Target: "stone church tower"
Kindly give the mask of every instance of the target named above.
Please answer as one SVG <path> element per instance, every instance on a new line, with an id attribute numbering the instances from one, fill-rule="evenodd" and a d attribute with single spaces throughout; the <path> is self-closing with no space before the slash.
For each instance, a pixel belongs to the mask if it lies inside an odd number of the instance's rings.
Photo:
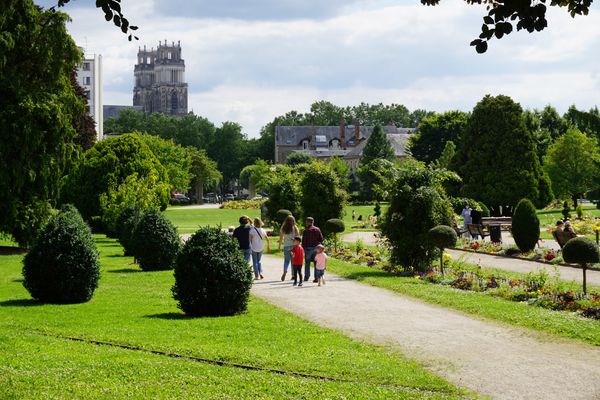
<path id="1" fill-rule="evenodd" d="M 134 69 L 135 83 L 133 94 L 133 105 L 141 107 L 144 112 L 149 113 L 159 112 L 165 114 L 180 116 L 188 114 L 188 86 L 185 80 L 185 64 L 181 56 L 181 49 L 180 42 L 168 45 L 165 39 L 165 43 L 159 42 L 157 49 L 146 50 L 146 46 L 138 51 L 137 62 Z"/>

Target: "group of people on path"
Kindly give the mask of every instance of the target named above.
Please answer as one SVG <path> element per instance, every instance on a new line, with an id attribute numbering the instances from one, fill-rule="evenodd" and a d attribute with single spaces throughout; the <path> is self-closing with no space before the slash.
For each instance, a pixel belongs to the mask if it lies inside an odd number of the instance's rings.
<path id="1" fill-rule="evenodd" d="M 314 220 L 311 216 L 305 219 L 305 228 L 301 235 L 295 219 L 292 215 L 286 217 L 280 231 L 279 244 L 279 250 L 283 247 L 284 258 L 283 273 L 281 277 L 281 281 L 285 281 L 288 270 L 291 264 L 292 270 L 292 278 L 294 282 L 294 286 L 302 286 L 304 282 L 309 281 L 311 276 L 311 264 L 314 264 L 314 283 L 318 283 L 320 287 L 325 281 L 324 277 L 327 261 L 327 256 L 324 251 L 322 231 L 314 224 Z M 304 275 L 301 273 L 304 265 Z"/>
<path id="2" fill-rule="evenodd" d="M 325 284 L 324 276 L 327 263 L 327 256 L 324 251 L 322 231 L 314 223 L 314 218 L 308 217 L 305 221 L 305 228 L 301 234 L 294 217 L 290 214 L 285 220 L 280 231 L 278 250 L 283 249 L 284 256 L 283 273 L 280 280 L 284 282 L 288 271 L 291 265 L 293 285 L 303 286 L 303 282 L 309 281 L 311 276 L 311 264 L 314 264 L 314 282 L 320 286 Z M 247 262 L 252 261 L 255 280 L 264 279 L 261 260 L 264 250 L 270 251 L 270 245 L 267 233 L 263 228 L 264 224 L 260 218 L 256 218 L 252 221 L 248 216 L 240 216 L 239 221 L 239 226 L 233 230 L 232 237 L 238 244 Z M 304 266 L 304 274 L 301 272 Z"/>

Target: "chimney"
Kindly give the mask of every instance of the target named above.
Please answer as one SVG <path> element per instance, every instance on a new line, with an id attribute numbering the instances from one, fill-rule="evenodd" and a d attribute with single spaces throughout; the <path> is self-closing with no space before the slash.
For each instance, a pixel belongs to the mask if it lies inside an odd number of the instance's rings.
<path id="1" fill-rule="evenodd" d="M 339 130 L 340 128 L 340 147 L 343 149 L 345 149 L 346 145 L 345 126 L 345 121 L 342 117 L 342 119 L 340 119 Z"/>
<path id="2" fill-rule="evenodd" d="M 354 139 L 355 145 L 358 145 L 360 141 L 360 120 L 358 119 L 356 119 L 354 123 L 355 132 L 354 133 Z"/>

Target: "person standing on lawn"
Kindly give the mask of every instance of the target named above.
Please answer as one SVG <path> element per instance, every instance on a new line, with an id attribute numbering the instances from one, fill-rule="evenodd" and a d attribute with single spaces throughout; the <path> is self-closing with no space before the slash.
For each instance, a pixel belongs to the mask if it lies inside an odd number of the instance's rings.
<path id="1" fill-rule="evenodd" d="M 291 251 L 294 245 L 294 238 L 299 236 L 299 230 L 296 224 L 296 220 L 292 215 L 288 215 L 285 220 L 281 228 L 280 233 L 278 245 L 278 250 L 281 250 L 283 244 L 284 261 L 283 268 L 283 273 L 281 277 L 281 281 L 285 280 L 288 268 L 292 261 L 292 255 Z"/>
<path id="2" fill-rule="evenodd" d="M 252 251 L 252 260 L 255 278 L 256 279 L 263 279 L 261 259 L 266 243 L 267 252 L 270 252 L 270 243 L 266 231 L 261 227 L 265 226 L 260 218 L 254 218 L 253 225 L 250 229 L 250 247 Z"/>
<path id="3" fill-rule="evenodd" d="M 237 240 L 239 247 L 243 254 L 245 259 L 249 264 L 252 252 L 250 246 L 250 234 L 249 217 L 243 216 L 239 218 L 240 225 L 233 231 L 232 238 Z"/>
<path id="4" fill-rule="evenodd" d="M 307 217 L 305 221 L 305 228 L 302 235 L 302 247 L 304 248 L 305 256 L 305 273 L 304 280 L 307 281 L 310 279 L 311 274 L 310 270 L 311 264 L 314 260 L 315 251 L 316 247 L 323 242 L 323 237 L 322 233 L 320 229 L 314 225 L 314 219 L 311 217 Z M 319 282 L 315 277 L 314 283 Z"/>
<path id="5" fill-rule="evenodd" d="M 302 271 L 302 267 L 305 256 L 304 250 L 301 244 L 302 239 L 299 237 L 294 237 L 294 246 L 291 251 L 292 257 L 292 267 L 293 279 L 294 281 L 293 286 L 303 286 Z"/>

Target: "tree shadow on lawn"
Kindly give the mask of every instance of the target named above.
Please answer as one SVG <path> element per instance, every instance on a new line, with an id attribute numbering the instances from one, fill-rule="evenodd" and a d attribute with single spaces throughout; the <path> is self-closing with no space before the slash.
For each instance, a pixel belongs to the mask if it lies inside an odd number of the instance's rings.
<path id="1" fill-rule="evenodd" d="M 12 300 L 8 300 L 0 302 L 0 307 L 25 307 L 40 306 L 45 304 L 41 302 L 40 301 L 32 299 L 14 299 Z"/>
<path id="2" fill-rule="evenodd" d="M 145 272 L 140 269 L 132 268 L 124 268 L 122 269 L 113 270 L 109 270 L 106 272 L 113 273 L 138 273 Z"/>
<path id="3" fill-rule="evenodd" d="M 144 318 L 156 319 L 173 320 L 179 320 L 194 319 L 194 317 L 193 316 L 189 316 L 185 314 L 177 312 L 167 312 L 169 313 L 165 313 L 153 314 L 144 316 Z"/>

